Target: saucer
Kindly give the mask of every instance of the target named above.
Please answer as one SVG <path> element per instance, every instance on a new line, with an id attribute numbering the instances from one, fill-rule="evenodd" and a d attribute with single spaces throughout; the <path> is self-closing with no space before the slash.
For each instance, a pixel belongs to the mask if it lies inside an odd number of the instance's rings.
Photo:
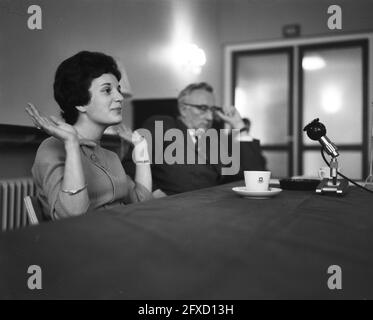
<path id="1" fill-rule="evenodd" d="M 241 186 L 243 187 L 236 187 L 232 188 L 233 191 L 239 195 L 245 197 L 253 199 L 267 199 L 272 197 L 278 194 L 283 190 L 279 188 L 270 188 L 269 190 L 263 191 L 247 191 L 246 186 Z"/>

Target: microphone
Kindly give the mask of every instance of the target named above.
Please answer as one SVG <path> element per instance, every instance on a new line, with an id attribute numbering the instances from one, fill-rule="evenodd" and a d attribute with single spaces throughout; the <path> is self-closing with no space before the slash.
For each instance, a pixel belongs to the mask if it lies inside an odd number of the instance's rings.
<path id="1" fill-rule="evenodd" d="M 345 194 L 349 185 L 347 180 L 345 179 L 338 181 L 337 177 L 339 173 L 338 170 L 338 163 L 337 158 L 339 154 L 337 147 L 330 140 L 326 135 L 326 129 L 324 125 L 319 122 L 319 118 L 314 119 L 314 120 L 304 127 L 303 131 L 306 131 L 308 136 L 312 140 L 319 141 L 323 148 L 332 158 L 330 163 L 328 163 L 330 170 L 330 176 L 332 180 L 331 185 L 329 182 L 329 178 L 324 178 L 316 188 L 316 193 L 335 192 L 341 195 Z M 323 159 L 327 162 L 325 158 Z"/>
<path id="2" fill-rule="evenodd" d="M 337 148 L 335 144 L 334 145 L 326 135 L 326 129 L 324 125 L 320 122 L 319 123 L 319 118 L 314 119 L 314 120 L 304 127 L 303 131 L 306 131 L 308 136 L 311 140 L 319 141 L 319 142 L 327 153 L 334 158 L 338 157 L 339 153 Z"/>

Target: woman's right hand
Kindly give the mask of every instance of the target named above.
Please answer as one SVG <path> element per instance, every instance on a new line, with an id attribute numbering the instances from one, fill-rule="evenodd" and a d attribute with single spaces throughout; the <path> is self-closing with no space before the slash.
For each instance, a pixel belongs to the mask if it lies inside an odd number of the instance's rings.
<path id="1" fill-rule="evenodd" d="M 60 140 L 65 144 L 70 143 L 77 143 L 87 145 L 95 144 L 92 142 L 79 139 L 78 133 L 73 126 L 62 121 L 53 116 L 48 117 L 44 115 L 32 104 L 28 103 L 26 110 L 33 122 L 35 126 L 39 129 L 44 130 L 48 134 Z"/>

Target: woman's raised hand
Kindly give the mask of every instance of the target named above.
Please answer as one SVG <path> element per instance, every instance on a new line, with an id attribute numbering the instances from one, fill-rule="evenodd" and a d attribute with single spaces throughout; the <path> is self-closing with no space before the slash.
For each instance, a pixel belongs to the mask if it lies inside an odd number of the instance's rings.
<path id="1" fill-rule="evenodd" d="M 60 140 L 65 143 L 77 143 L 85 145 L 95 145 L 95 143 L 83 139 L 79 139 L 78 133 L 75 128 L 71 125 L 64 122 L 53 116 L 46 116 L 41 113 L 32 103 L 28 103 L 26 110 L 33 122 L 35 126 L 39 129 L 44 131 L 48 134 Z"/>
<path id="2" fill-rule="evenodd" d="M 136 131 L 133 131 L 126 126 L 122 123 L 120 124 L 113 127 L 113 128 L 117 135 L 120 137 L 124 140 L 135 145 L 136 145 L 142 141 L 143 141 L 143 137 Z"/>

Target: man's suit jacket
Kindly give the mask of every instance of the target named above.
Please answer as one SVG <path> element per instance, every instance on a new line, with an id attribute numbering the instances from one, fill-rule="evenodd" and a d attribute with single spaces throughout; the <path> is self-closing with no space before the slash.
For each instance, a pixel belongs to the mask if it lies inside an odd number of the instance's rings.
<path id="1" fill-rule="evenodd" d="M 223 176 L 221 173 L 222 163 L 213 164 L 209 163 L 209 146 L 207 146 L 207 152 L 202 154 L 197 150 L 197 146 L 194 144 L 185 124 L 179 119 L 168 116 L 154 116 L 146 120 L 142 128 L 149 130 L 153 136 L 152 157 L 153 162 L 151 166 L 153 181 L 153 189 L 160 189 L 169 195 L 198 189 L 215 186 L 220 184 L 243 179 L 243 170 L 265 170 L 265 160 L 261 152 L 259 140 L 255 140 L 251 142 L 240 142 L 240 169 L 237 175 L 229 175 Z M 155 140 L 155 121 L 162 121 L 164 134 L 168 129 L 179 129 L 183 133 L 184 141 L 183 147 L 184 149 L 184 164 L 169 164 L 165 163 L 159 164 L 155 164 L 155 155 L 156 149 L 164 151 L 172 142 L 167 142 Z M 133 176 L 135 167 L 131 159 L 131 150 L 129 151 L 123 162 L 126 172 Z M 194 152 L 196 159 L 206 158 L 206 164 L 187 164 L 186 158 L 188 152 Z"/>

